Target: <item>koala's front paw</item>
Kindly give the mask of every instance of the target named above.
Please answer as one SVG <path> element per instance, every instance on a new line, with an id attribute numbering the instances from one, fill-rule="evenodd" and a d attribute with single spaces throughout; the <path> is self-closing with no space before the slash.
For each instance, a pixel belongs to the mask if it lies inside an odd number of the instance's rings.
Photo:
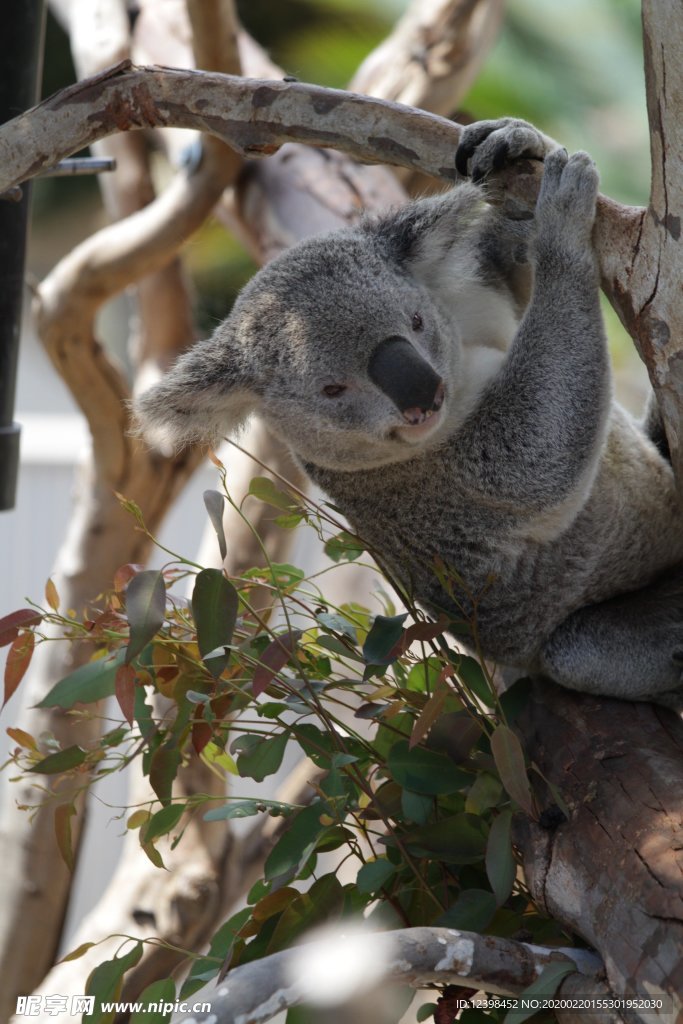
<path id="1" fill-rule="evenodd" d="M 543 179 L 536 207 L 537 245 L 546 243 L 573 251 L 590 251 L 590 238 L 595 217 L 599 178 L 596 166 L 588 154 L 580 151 L 568 157 L 567 150 L 559 149 L 545 159 Z"/>
<path id="2" fill-rule="evenodd" d="M 525 121 L 512 118 L 477 122 L 464 128 L 460 143 L 456 152 L 455 161 L 456 171 L 464 177 L 469 173 L 473 181 L 477 182 L 489 174 L 500 169 L 506 164 L 521 158 L 529 158 L 542 160 L 558 145 L 549 138 Z"/>

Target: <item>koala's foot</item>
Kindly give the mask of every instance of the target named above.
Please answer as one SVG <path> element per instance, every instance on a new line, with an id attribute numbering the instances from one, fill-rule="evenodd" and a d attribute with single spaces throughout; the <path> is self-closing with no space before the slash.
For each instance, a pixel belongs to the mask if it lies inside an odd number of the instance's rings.
<path id="1" fill-rule="evenodd" d="M 544 257 L 549 249 L 572 253 L 590 251 L 590 241 L 595 215 L 599 178 L 596 166 L 588 154 L 580 151 L 569 156 L 565 149 L 559 149 L 549 155 L 545 161 L 543 178 L 536 208 L 537 246 L 542 247 Z"/>
<path id="2" fill-rule="evenodd" d="M 557 148 L 557 143 L 523 120 L 511 118 L 477 122 L 464 128 L 460 143 L 456 151 L 455 164 L 457 172 L 462 176 L 467 176 L 468 171 L 473 181 L 477 182 L 511 162 L 522 158 L 543 160 L 551 152 Z"/>
<path id="3" fill-rule="evenodd" d="M 542 672 L 560 684 L 579 691 L 631 700 L 656 702 L 679 711 L 683 709 L 683 570 L 679 570 L 647 588 L 575 612 L 553 632 L 542 652 L 540 667 Z"/>

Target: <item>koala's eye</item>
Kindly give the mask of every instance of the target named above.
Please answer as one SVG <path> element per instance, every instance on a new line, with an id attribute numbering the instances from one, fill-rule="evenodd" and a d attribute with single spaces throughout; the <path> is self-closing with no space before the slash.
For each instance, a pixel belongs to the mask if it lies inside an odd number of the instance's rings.
<path id="1" fill-rule="evenodd" d="M 415 312 L 412 317 L 412 327 L 414 331 L 418 331 L 422 329 L 423 325 L 423 320 L 421 315 L 417 312 Z"/>
<path id="2" fill-rule="evenodd" d="M 332 384 L 326 385 L 323 389 L 323 393 L 328 397 L 332 398 L 337 397 L 343 393 L 346 389 L 346 386 L 341 384 Z"/>

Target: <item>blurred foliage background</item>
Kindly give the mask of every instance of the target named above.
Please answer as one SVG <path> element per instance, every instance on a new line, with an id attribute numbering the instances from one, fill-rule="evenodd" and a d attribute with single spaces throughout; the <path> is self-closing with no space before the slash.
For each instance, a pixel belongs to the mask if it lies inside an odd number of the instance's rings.
<path id="1" fill-rule="evenodd" d="M 649 152 L 643 75 L 640 0 L 508 0 L 504 28 L 462 110 L 475 119 L 514 115 L 530 120 L 571 149 L 589 150 L 600 168 L 603 192 L 624 202 L 642 204 L 648 200 Z M 300 79 L 343 88 L 364 56 L 385 36 L 406 6 L 406 0 L 284 0 L 276 5 L 266 0 L 237 0 L 241 21 L 286 71 Z M 94 179 L 40 181 L 35 191 L 32 270 L 42 276 L 65 251 L 103 222 Z M 215 223 L 208 223 L 185 251 L 196 289 L 198 322 L 204 333 L 227 314 L 235 294 L 254 270 L 240 246 Z M 607 320 L 621 398 L 633 407 L 639 407 L 647 379 L 630 341 L 605 302 Z M 74 75 L 66 37 L 50 16 L 46 42 L 44 96 L 70 83 Z"/>

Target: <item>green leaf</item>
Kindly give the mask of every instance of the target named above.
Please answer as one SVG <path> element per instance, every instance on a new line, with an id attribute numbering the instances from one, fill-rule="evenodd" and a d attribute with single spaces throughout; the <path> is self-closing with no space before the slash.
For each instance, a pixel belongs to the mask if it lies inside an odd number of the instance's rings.
<path id="1" fill-rule="evenodd" d="M 93 1012 L 84 1014 L 82 1019 L 85 1024 L 111 1024 L 115 1019 L 116 1011 L 112 1010 L 105 1012 L 102 1008 L 102 1004 L 117 1000 L 120 995 L 124 976 L 127 970 L 136 965 L 142 957 L 143 947 L 142 942 L 137 942 L 128 954 L 100 963 L 91 973 L 86 984 L 86 994 L 95 996 L 95 1003 Z"/>
<path id="2" fill-rule="evenodd" d="M 204 816 L 204 821 L 212 821 L 227 820 L 248 817 L 267 811 L 274 816 L 289 814 L 289 807 L 275 801 L 247 799 L 236 798 L 221 806 L 213 808 L 206 812 Z"/>
<path id="3" fill-rule="evenodd" d="M 404 632 L 403 624 L 407 618 L 407 613 L 395 616 L 389 616 L 377 615 L 363 645 L 363 657 L 368 665 L 382 665 L 387 664 L 396 656 L 391 653 L 403 636 Z"/>
<path id="4" fill-rule="evenodd" d="M 368 894 L 378 892 L 396 872 L 397 867 L 383 857 L 377 859 L 363 865 L 358 872 L 356 884 L 359 892 Z"/>
<path id="5" fill-rule="evenodd" d="M 116 674 L 119 667 L 124 661 L 125 651 L 121 650 L 115 654 L 89 662 L 76 670 L 57 683 L 37 706 L 38 708 L 59 707 L 69 710 L 77 703 L 94 703 L 114 694 Z"/>
<path id="6" fill-rule="evenodd" d="M 289 947 L 304 933 L 314 927 L 340 914 L 344 901 L 344 893 L 341 885 L 336 876 L 329 874 L 323 876 L 316 881 L 307 893 L 296 895 L 288 904 L 279 919 L 267 946 L 266 955 Z"/>
<path id="7" fill-rule="evenodd" d="M 243 578 L 259 580 L 265 579 L 272 583 L 276 588 L 286 590 L 296 587 L 304 578 L 305 574 L 302 570 L 287 563 L 280 563 L 270 562 L 267 567 L 259 567 L 246 570 L 243 574 Z"/>
<path id="8" fill-rule="evenodd" d="M 402 840 L 411 852 L 447 863 L 466 865 L 477 863 L 483 859 L 486 847 L 486 830 L 481 818 L 464 813 L 460 813 L 421 827 L 402 836 Z M 390 845 L 392 840 L 389 835 L 383 841 Z"/>
<path id="9" fill-rule="evenodd" d="M 503 795 L 503 788 L 500 780 L 490 773 L 482 771 L 478 774 L 474 783 L 467 794 L 465 810 L 475 814 L 482 814 L 499 804 Z"/>
<path id="10" fill-rule="evenodd" d="M 176 803 L 165 807 L 155 813 L 141 829 L 140 838 L 142 843 L 148 843 L 161 836 L 167 834 L 177 825 L 186 809 L 186 803 Z"/>
<path id="11" fill-rule="evenodd" d="M 342 531 L 330 539 L 325 543 L 324 550 L 327 555 L 333 562 L 337 563 L 343 560 L 349 561 L 353 561 L 360 557 L 365 551 L 365 547 L 362 541 L 357 537 L 347 531 Z"/>
<path id="12" fill-rule="evenodd" d="M 321 838 L 329 831 L 329 826 L 321 823 L 320 818 L 324 813 L 324 806 L 317 801 L 298 813 L 293 819 L 291 825 L 278 841 L 265 862 L 264 876 L 267 880 L 294 877 L 312 854 Z"/>
<path id="13" fill-rule="evenodd" d="M 82 957 L 90 949 L 94 947 L 97 943 L 92 941 L 88 941 L 81 944 L 59 960 L 57 963 L 64 963 L 76 960 Z"/>
<path id="14" fill-rule="evenodd" d="M 499 906 L 506 902 L 511 893 L 516 875 L 517 867 L 512 850 L 511 830 L 512 826 L 512 810 L 505 810 L 496 817 L 491 826 L 488 839 L 485 860 L 487 875 Z"/>
<path id="15" fill-rule="evenodd" d="M 280 490 L 270 478 L 261 476 L 257 476 L 251 480 L 248 493 L 254 496 L 260 500 L 284 511 L 291 512 L 296 506 L 296 500 L 291 496 Z"/>
<path id="16" fill-rule="evenodd" d="M 482 932 L 488 927 L 497 909 L 496 897 L 489 891 L 477 889 L 469 889 L 461 892 L 456 901 L 437 921 L 438 926 L 453 928 L 464 931 Z"/>
<path id="17" fill-rule="evenodd" d="M 457 674 L 471 691 L 488 707 L 496 707 L 496 699 L 487 680 L 481 665 L 476 659 L 465 655 L 459 655 L 454 662 Z"/>
<path id="18" fill-rule="evenodd" d="M 202 658 L 218 648 L 231 644 L 237 617 L 239 598 L 236 590 L 219 569 L 204 569 L 197 574 L 192 596 L 192 611 L 197 630 L 197 641 Z M 204 662 L 212 676 L 216 679 L 222 672 L 230 659 L 230 653 L 226 652 L 223 656 L 208 659 Z"/>
<path id="19" fill-rule="evenodd" d="M 521 677 L 508 687 L 500 697 L 500 704 L 504 713 L 506 722 L 510 726 L 514 725 L 519 715 L 528 705 L 531 693 L 532 686 L 531 679 L 527 677 Z"/>
<path id="20" fill-rule="evenodd" d="M 355 644 L 357 641 L 357 627 L 346 617 L 338 613 L 321 612 L 316 617 L 317 621 L 325 628 L 336 633 L 340 633 L 346 636 Z"/>
<path id="21" fill-rule="evenodd" d="M 165 805 L 170 804 L 172 795 L 172 788 L 181 760 L 180 753 L 175 745 L 165 744 L 156 750 L 151 759 L 149 774 L 150 785 L 161 802 Z"/>
<path id="22" fill-rule="evenodd" d="M 417 1009 L 416 1018 L 417 1024 L 423 1024 L 424 1021 L 427 1021 L 434 1017 L 434 1015 L 438 1008 L 436 1003 L 425 1003 Z"/>
<path id="23" fill-rule="evenodd" d="M 226 921 L 215 934 L 210 944 L 210 948 L 207 955 L 194 961 L 187 978 L 182 986 L 179 998 L 183 1001 L 214 978 L 220 970 L 223 963 L 229 956 L 239 931 L 251 919 L 252 907 L 246 907 L 238 912 Z"/>
<path id="24" fill-rule="evenodd" d="M 47 756 L 29 769 L 29 772 L 43 774 L 56 774 L 67 771 L 84 763 L 88 753 L 79 746 L 74 745 Z"/>
<path id="25" fill-rule="evenodd" d="M 570 962 L 566 963 L 556 962 L 547 965 L 543 970 L 540 976 L 526 989 L 520 995 L 517 999 L 540 997 L 549 997 L 554 995 L 561 981 L 570 974 L 576 972 L 576 965 Z M 530 1009 L 510 1010 L 504 1019 L 504 1024 L 521 1024 L 538 1012 L 541 1007 L 537 1009 Z"/>
<path id="26" fill-rule="evenodd" d="M 139 654 L 158 632 L 164 622 L 166 609 L 166 590 L 162 573 L 158 570 L 146 570 L 132 578 L 125 591 L 126 613 L 130 627 L 130 637 L 125 659 L 128 664 Z"/>
<path id="27" fill-rule="evenodd" d="M 216 533 L 219 545 L 220 554 L 223 561 L 227 558 L 227 547 L 223 524 L 224 502 L 224 496 L 219 492 L 212 489 L 208 489 L 203 492 L 203 498 L 206 509 L 213 527 Z"/>
<path id="28" fill-rule="evenodd" d="M 434 800 L 432 796 L 427 796 L 413 792 L 402 787 L 401 794 L 401 806 L 402 812 L 407 821 L 419 824 L 425 824 L 434 808 Z"/>
<path id="29" fill-rule="evenodd" d="M 392 777 L 399 785 L 416 793 L 431 796 L 450 794 L 458 791 L 471 784 L 472 776 L 454 766 L 453 762 L 446 755 L 423 748 L 410 749 L 408 741 L 400 740 L 390 750 L 387 759 L 387 767 Z"/>
<path id="30" fill-rule="evenodd" d="M 130 1024 L 163 1024 L 171 1020 L 173 1010 L 176 1000 L 176 991 L 173 979 L 167 978 L 154 982 L 146 987 L 141 994 L 137 996 L 136 1003 L 141 1004 L 146 1008 L 154 1004 L 169 1004 L 172 1008 L 164 1012 L 157 1010 L 141 1009 L 133 1012 L 130 1018 Z"/>
<path id="31" fill-rule="evenodd" d="M 202 758 L 207 764 L 219 767 L 230 774 L 237 775 L 239 774 L 238 768 L 233 759 L 224 749 L 211 740 L 202 751 Z"/>
<path id="32" fill-rule="evenodd" d="M 525 764 L 524 754 L 519 740 L 509 727 L 500 724 L 494 731 L 491 737 L 491 749 L 502 783 L 510 797 L 532 818 L 537 818 L 536 811 Z"/>
<path id="33" fill-rule="evenodd" d="M 350 641 L 345 641 L 338 637 L 333 635 L 321 635 L 316 640 L 317 645 L 332 653 L 340 656 L 360 663 L 364 663 L 363 659 L 357 651 L 352 646 Z"/>
<path id="34" fill-rule="evenodd" d="M 288 739 L 288 734 L 284 732 L 275 736 L 263 737 L 250 736 L 241 738 L 247 741 L 237 759 L 237 766 L 241 777 L 251 778 L 258 782 L 263 781 L 266 777 L 275 773 L 281 765 Z"/>

